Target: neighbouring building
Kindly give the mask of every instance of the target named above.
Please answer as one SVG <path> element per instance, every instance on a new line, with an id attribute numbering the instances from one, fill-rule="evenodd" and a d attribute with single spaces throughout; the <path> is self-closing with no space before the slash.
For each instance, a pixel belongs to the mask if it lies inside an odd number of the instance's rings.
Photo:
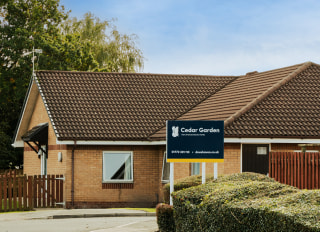
<path id="1" fill-rule="evenodd" d="M 24 173 L 28 175 L 45 174 L 63 174 L 65 178 L 65 199 L 67 208 L 100 207 L 147 207 L 154 206 L 163 199 L 163 185 L 168 181 L 169 175 L 165 156 L 166 140 L 166 120 L 223 120 L 225 128 L 224 163 L 218 163 L 218 174 L 236 173 L 250 171 L 268 174 L 268 159 L 269 151 L 301 151 L 301 144 L 309 144 L 308 149 L 318 151 L 320 142 L 320 65 L 309 62 L 300 64 L 264 72 L 253 72 L 240 76 L 169 75 L 161 74 L 135 73 L 110 73 L 54 71 L 37 71 L 32 78 L 27 94 L 15 135 L 13 146 L 24 147 Z M 196 163 L 176 163 L 174 173 L 176 179 L 194 174 L 201 173 L 201 166 Z M 213 173 L 213 164 L 207 164 L 206 173 Z"/>

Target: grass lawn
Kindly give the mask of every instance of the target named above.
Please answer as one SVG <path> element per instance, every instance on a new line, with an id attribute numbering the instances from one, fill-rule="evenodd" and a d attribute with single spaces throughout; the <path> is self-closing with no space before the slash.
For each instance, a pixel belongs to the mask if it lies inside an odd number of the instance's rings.
<path id="1" fill-rule="evenodd" d="M 140 210 L 148 212 L 156 212 L 156 209 L 154 208 L 125 208 L 123 209 L 136 210 Z"/>

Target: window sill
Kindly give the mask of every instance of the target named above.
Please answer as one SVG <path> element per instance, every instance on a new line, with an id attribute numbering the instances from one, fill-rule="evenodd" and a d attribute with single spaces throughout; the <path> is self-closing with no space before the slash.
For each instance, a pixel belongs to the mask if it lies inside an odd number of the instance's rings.
<path id="1" fill-rule="evenodd" d="M 117 184 L 130 183 L 134 183 L 134 181 L 132 180 L 105 180 L 107 181 L 102 181 L 103 184 Z"/>
<path id="2" fill-rule="evenodd" d="M 132 180 L 131 182 L 103 182 L 102 185 L 102 189 L 132 189 L 134 188 L 134 184 Z"/>

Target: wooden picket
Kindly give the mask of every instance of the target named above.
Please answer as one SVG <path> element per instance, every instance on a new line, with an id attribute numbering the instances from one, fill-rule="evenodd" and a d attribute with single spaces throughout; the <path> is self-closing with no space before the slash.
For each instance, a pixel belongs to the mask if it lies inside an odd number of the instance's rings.
<path id="1" fill-rule="evenodd" d="M 320 187 L 320 152 L 305 152 L 307 153 L 299 152 L 270 152 L 269 159 L 269 175 L 277 181 L 281 183 L 287 184 L 302 189 L 319 189 Z"/>
<path id="2" fill-rule="evenodd" d="M 63 202 L 63 180 L 62 175 L 54 175 L 40 176 L 42 175 L 34 176 L 18 175 L 5 173 L 7 174 L 0 175 L 0 211 L 18 211 L 31 210 L 34 208 L 45 208 L 62 207 L 62 204 L 57 204 Z"/>

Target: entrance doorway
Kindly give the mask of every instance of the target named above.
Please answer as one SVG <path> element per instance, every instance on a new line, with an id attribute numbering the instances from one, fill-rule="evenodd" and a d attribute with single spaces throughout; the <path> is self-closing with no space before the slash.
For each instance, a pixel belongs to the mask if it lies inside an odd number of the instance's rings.
<path id="1" fill-rule="evenodd" d="M 242 172 L 253 172 L 257 173 L 266 174 L 267 176 L 269 169 L 269 144 L 242 144 Z"/>

